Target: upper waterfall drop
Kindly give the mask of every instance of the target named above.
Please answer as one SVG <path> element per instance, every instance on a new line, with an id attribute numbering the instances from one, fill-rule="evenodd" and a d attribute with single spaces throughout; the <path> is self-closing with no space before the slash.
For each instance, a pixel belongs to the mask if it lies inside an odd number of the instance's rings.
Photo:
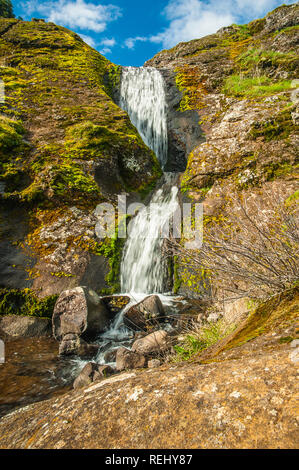
<path id="1" fill-rule="evenodd" d="M 128 113 L 132 122 L 138 131 L 146 145 L 153 150 L 163 168 L 167 162 L 168 146 L 167 121 L 167 109 L 163 77 L 159 71 L 154 68 L 148 67 L 122 67 L 122 73 L 120 91 L 120 107 Z"/>

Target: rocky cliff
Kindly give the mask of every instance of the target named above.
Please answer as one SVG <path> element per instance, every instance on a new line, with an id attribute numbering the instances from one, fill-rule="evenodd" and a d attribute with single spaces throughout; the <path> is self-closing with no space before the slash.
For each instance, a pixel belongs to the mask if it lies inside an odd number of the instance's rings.
<path id="1" fill-rule="evenodd" d="M 161 52 L 145 64 L 160 69 L 165 76 L 169 92 L 174 98 L 180 91 L 180 101 L 173 99 L 170 104 L 172 142 L 181 147 L 180 168 L 185 157 L 186 169 L 181 178 L 181 190 L 184 196 L 194 201 L 203 202 L 205 224 L 217 224 L 236 210 L 232 201 L 233 193 L 246 200 L 249 213 L 260 214 L 269 207 L 269 199 L 281 202 L 291 197 L 295 200 L 298 196 L 298 117 L 298 80 L 298 33 L 299 5 L 281 6 L 262 19 L 240 26 L 234 25 L 222 29 L 215 34 L 196 40 L 179 44 L 172 49 Z M 176 286 L 189 295 L 199 295 L 202 279 L 195 273 L 177 266 Z M 190 113 L 196 113 L 200 131 L 190 123 Z M 186 125 L 176 126 L 176 119 L 180 112 L 181 124 L 186 116 Z"/>
<path id="2" fill-rule="evenodd" d="M 116 195 L 125 192 L 141 197 L 151 188 L 161 173 L 159 164 L 154 154 L 146 147 L 126 114 L 111 99 L 112 87 L 119 79 L 119 69 L 92 48 L 85 44 L 79 36 L 69 30 L 41 20 L 28 22 L 1 18 L 0 23 L 0 77 L 5 87 L 5 97 L 0 104 L 0 183 L 1 187 L 0 246 L 1 261 L 0 287 L 19 288 L 30 287 L 40 296 L 58 293 L 68 287 L 87 284 L 95 289 L 114 288 L 117 284 L 120 247 L 117 241 L 103 242 L 95 237 L 96 216 L 93 209 L 104 200 L 116 204 Z"/>

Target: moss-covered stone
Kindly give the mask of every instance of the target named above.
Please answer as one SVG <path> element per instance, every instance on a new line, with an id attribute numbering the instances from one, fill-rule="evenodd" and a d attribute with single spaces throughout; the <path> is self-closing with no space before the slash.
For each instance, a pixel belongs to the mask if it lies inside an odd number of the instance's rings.
<path id="1" fill-rule="evenodd" d="M 55 304 L 58 297 L 57 295 L 48 296 L 43 299 L 39 299 L 32 290 L 28 289 L 19 290 L 17 289 L 0 289 L 0 315 L 17 315 L 39 317 L 52 318 L 52 316 Z"/>

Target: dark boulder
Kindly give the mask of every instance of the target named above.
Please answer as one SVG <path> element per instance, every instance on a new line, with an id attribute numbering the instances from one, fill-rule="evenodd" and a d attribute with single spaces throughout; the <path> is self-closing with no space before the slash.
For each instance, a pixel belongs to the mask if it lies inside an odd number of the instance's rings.
<path id="1" fill-rule="evenodd" d="M 156 324 L 160 321 L 165 318 L 165 311 L 162 303 L 158 295 L 151 295 L 142 300 L 142 301 L 131 307 L 128 310 L 124 315 L 124 324 L 128 327 L 134 330 L 145 329 L 150 325 Z"/>
<path id="2" fill-rule="evenodd" d="M 85 338 L 90 338 L 94 337 L 105 329 L 109 323 L 109 314 L 105 305 L 96 293 L 86 287 L 78 287 L 73 289 L 62 292 L 57 301 L 55 306 L 52 320 L 53 332 L 54 337 L 59 341 L 67 334 L 76 334 Z"/>

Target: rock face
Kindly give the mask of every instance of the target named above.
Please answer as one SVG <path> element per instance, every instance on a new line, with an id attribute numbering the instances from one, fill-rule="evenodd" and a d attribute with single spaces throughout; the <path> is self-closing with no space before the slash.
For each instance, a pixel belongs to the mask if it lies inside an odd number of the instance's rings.
<path id="1" fill-rule="evenodd" d="M 3 203 L 0 208 L 0 252 L 4 259 L 0 269 L 1 286 L 16 288 L 32 287 L 41 297 L 58 293 L 76 286 L 88 284 L 94 289 L 115 288 L 118 282 L 116 265 L 119 255 L 120 243 L 110 248 L 110 256 L 114 258 L 114 270 L 107 283 L 105 278 L 111 270 L 107 257 L 107 246 L 96 234 L 95 228 L 97 221 L 94 212 L 97 205 L 101 202 L 117 203 L 116 196 L 123 191 L 135 194 L 135 198 L 147 191 L 160 176 L 161 170 L 155 155 L 145 145 L 125 112 L 120 109 L 110 97 L 112 93 L 113 77 L 118 81 L 120 73 L 117 67 L 88 45 L 76 34 L 67 29 L 49 22 L 33 21 L 0 18 L 1 64 L 1 79 L 5 84 L 5 103 L 1 103 L 0 136 L 0 196 Z"/>
<path id="2" fill-rule="evenodd" d="M 183 93 L 177 87 L 175 78 L 176 74 L 171 70 L 162 69 L 161 72 L 165 81 L 166 97 L 168 107 L 167 108 L 168 145 L 168 156 L 164 171 L 175 172 L 182 172 L 186 170 L 188 156 L 192 149 L 205 140 L 203 132 L 198 123 L 198 115 L 196 111 L 192 110 L 188 110 L 183 113 L 179 110 L 180 103 L 183 97 Z"/>
<path id="3" fill-rule="evenodd" d="M 63 292 L 59 297 L 56 303 L 54 310 L 52 322 L 53 326 L 53 335 L 60 342 L 65 335 L 71 334 L 82 335 L 86 338 L 94 337 L 105 329 L 109 322 L 109 314 L 104 304 L 94 291 L 85 287 L 77 287 L 77 288 Z"/>
<path id="4" fill-rule="evenodd" d="M 166 351 L 170 346 L 170 340 L 166 331 L 161 330 L 150 334 L 142 338 L 135 341 L 132 346 L 132 351 L 144 355 L 149 355 L 158 354 Z"/>
<path id="5" fill-rule="evenodd" d="M 165 315 L 165 311 L 159 296 L 155 295 L 152 295 L 147 297 L 143 300 L 137 304 L 131 307 L 124 315 L 124 321 L 125 325 L 134 330 L 145 329 L 148 325 L 152 324 L 156 324 L 160 321 L 164 319 Z"/>
<path id="6" fill-rule="evenodd" d="M 146 360 L 144 356 L 138 353 L 131 351 L 126 348 L 122 347 L 117 350 L 116 357 L 116 367 L 117 371 L 122 371 L 128 369 L 136 369 L 145 367 L 146 363 Z"/>
<path id="7" fill-rule="evenodd" d="M 2 332 L 9 337 L 38 337 L 51 336 L 51 321 L 45 318 L 29 317 L 14 315 L 10 315 L 8 316 L 0 316 L 0 332 Z"/>

